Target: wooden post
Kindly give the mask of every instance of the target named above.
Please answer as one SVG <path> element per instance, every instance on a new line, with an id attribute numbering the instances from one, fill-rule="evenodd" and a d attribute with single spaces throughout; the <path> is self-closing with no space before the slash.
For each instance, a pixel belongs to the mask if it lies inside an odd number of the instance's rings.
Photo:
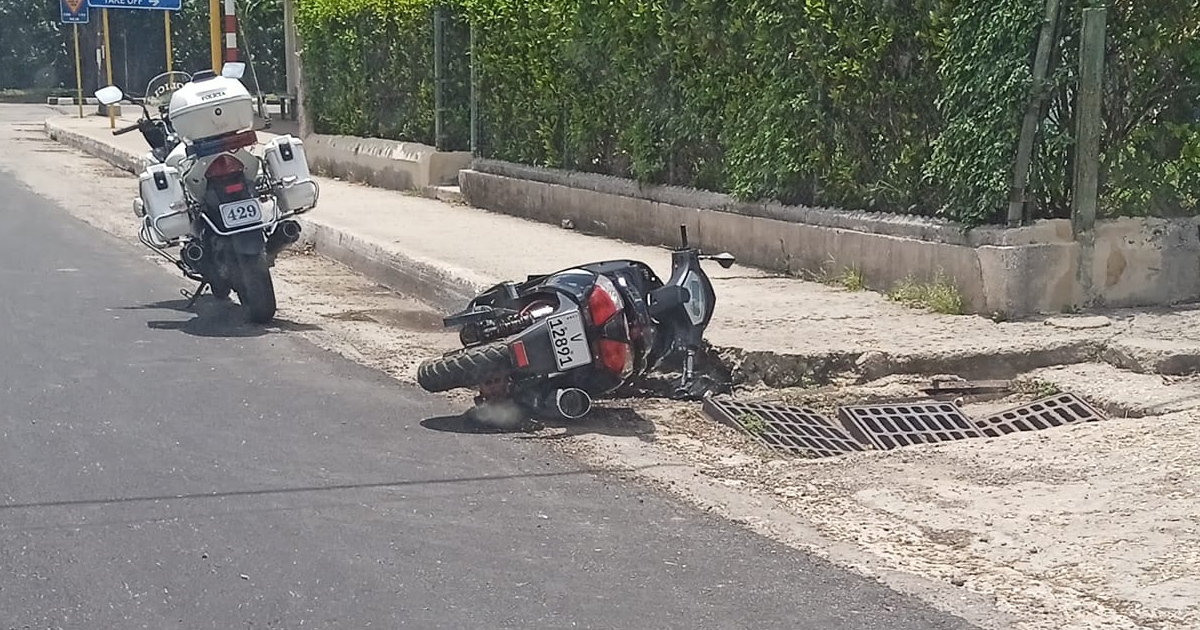
<path id="1" fill-rule="evenodd" d="M 469 26 L 470 88 L 470 149 L 473 157 L 479 157 L 479 116 L 478 107 L 479 103 L 478 84 L 478 66 L 476 40 L 476 28 L 473 19 Z"/>
<path id="2" fill-rule="evenodd" d="M 1007 221 L 1009 227 L 1017 227 L 1022 223 L 1025 196 L 1038 120 L 1044 95 L 1043 85 L 1049 64 L 1050 54 L 1054 46 L 1054 36 L 1057 29 L 1059 10 L 1059 0 L 1046 0 L 1045 15 L 1038 42 L 1032 73 L 1032 82 L 1030 98 L 1024 117 L 1020 135 L 1010 194 Z"/>
<path id="3" fill-rule="evenodd" d="M 1076 107 L 1077 129 L 1075 145 L 1075 168 L 1073 191 L 1072 224 L 1076 235 L 1092 231 L 1096 220 L 1099 188 L 1100 144 L 1102 129 L 1102 84 L 1104 72 L 1106 33 L 1106 8 L 1088 8 L 1083 10 L 1083 18 L 1080 45 L 1080 61 L 1078 93 Z"/>
<path id="4" fill-rule="evenodd" d="M 288 104 L 288 111 L 292 120 L 297 120 L 297 108 L 287 101 L 298 98 L 299 88 L 299 60 L 297 56 L 298 49 L 295 19 L 295 0 L 284 0 L 284 42 L 286 85 L 287 97 L 283 101 Z"/>
<path id="5" fill-rule="evenodd" d="M 222 68 L 222 51 L 223 47 L 221 22 L 222 16 L 222 11 L 221 0 L 209 0 L 210 20 L 210 49 L 213 72 L 219 74 Z"/>
<path id="6" fill-rule="evenodd" d="M 104 47 L 104 54 L 106 65 L 107 85 L 113 85 L 112 52 L 110 42 L 109 11 L 106 7 L 102 12 Z M 110 129 L 115 129 L 115 117 L 112 106 L 106 106 L 107 111 L 110 123 Z"/>
<path id="7" fill-rule="evenodd" d="M 434 57 L 435 119 L 435 149 L 444 150 L 444 82 L 445 78 L 444 57 L 444 6 L 439 4 L 434 7 L 433 15 L 434 41 L 434 48 L 433 53 Z"/>
<path id="8" fill-rule="evenodd" d="M 163 11 L 164 15 L 165 40 L 166 60 L 166 70 L 168 73 L 173 71 L 173 54 L 172 45 L 171 22 L 170 11 Z"/>
<path id="9" fill-rule="evenodd" d="M 73 24 L 74 36 L 74 47 L 77 81 L 77 99 L 79 115 L 81 119 L 85 117 L 83 103 L 81 60 L 79 37 L 79 27 L 77 23 Z"/>

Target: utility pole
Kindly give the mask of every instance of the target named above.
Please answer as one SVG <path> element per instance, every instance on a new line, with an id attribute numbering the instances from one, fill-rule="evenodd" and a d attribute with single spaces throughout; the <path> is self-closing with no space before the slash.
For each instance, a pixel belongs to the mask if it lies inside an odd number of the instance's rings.
<path id="1" fill-rule="evenodd" d="M 219 73 L 222 68 L 222 35 L 221 20 L 222 16 L 221 7 L 221 0 L 209 0 L 210 18 L 211 57 L 212 63 L 212 68 L 215 73 Z"/>

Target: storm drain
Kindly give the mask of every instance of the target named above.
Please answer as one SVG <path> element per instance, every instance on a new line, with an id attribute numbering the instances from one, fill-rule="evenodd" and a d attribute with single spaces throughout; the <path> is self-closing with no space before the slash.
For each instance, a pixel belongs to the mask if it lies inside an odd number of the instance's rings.
<path id="1" fill-rule="evenodd" d="M 765 446 L 806 457 L 830 457 L 865 449 L 834 422 L 809 408 L 770 404 L 745 403 L 729 400 L 707 399 L 704 405 L 705 412 L 716 420 L 739 429 L 753 437 Z"/>
<path id="2" fill-rule="evenodd" d="M 1072 393 L 1063 393 L 1011 409 L 977 420 L 976 424 L 985 437 L 998 437 L 1017 432 L 1042 430 L 1057 427 L 1104 420 L 1105 416 L 1090 405 Z"/>
<path id="3" fill-rule="evenodd" d="M 948 402 L 929 401 L 912 403 L 848 406 L 839 408 L 837 413 L 852 436 L 863 442 L 872 444 L 879 449 L 888 450 L 913 445 L 935 443 L 981 437 L 981 433 L 970 418 L 955 404 Z"/>

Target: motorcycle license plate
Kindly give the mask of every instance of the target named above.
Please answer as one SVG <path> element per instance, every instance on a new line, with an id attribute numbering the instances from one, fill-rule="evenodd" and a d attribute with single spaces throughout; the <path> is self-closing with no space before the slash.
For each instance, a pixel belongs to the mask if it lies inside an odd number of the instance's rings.
<path id="1" fill-rule="evenodd" d="M 225 228 L 235 228 L 262 223 L 263 214 L 261 205 L 257 199 L 247 199 L 220 205 L 220 211 Z"/>
<path id="2" fill-rule="evenodd" d="M 550 339 L 556 362 L 559 371 L 564 371 L 592 363 L 592 357 L 579 311 L 573 311 L 552 317 L 548 321 Z"/>

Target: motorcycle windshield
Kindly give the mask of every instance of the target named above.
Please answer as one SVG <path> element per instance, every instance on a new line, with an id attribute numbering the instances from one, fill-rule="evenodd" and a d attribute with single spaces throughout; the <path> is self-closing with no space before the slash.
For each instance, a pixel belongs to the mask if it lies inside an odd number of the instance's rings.
<path id="1" fill-rule="evenodd" d="M 173 93 L 191 81 L 191 77 L 188 73 L 175 71 L 161 74 L 153 78 L 147 86 L 145 94 L 145 104 L 151 108 L 160 108 L 168 105 Z"/>

